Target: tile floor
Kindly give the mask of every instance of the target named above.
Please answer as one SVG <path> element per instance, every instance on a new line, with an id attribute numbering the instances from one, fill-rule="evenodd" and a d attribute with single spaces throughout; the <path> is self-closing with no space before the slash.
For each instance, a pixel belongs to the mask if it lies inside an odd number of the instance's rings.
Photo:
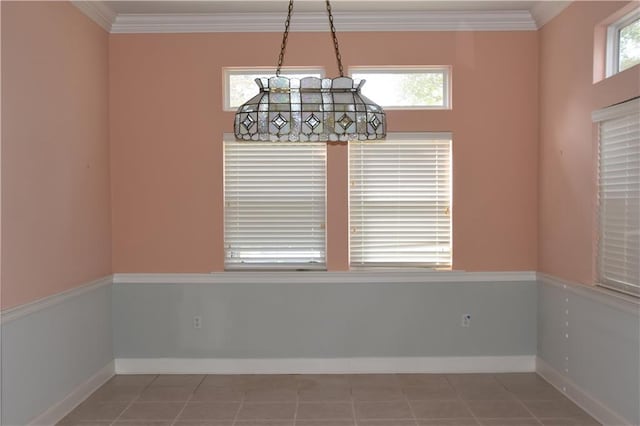
<path id="1" fill-rule="evenodd" d="M 589 426 L 599 424 L 537 375 L 527 374 L 470 374 L 448 375 L 423 374 L 351 375 L 128 375 L 115 376 L 60 422 L 59 426 L 175 426 L 372 426 L 481 425 L 504 426 L 555 425 Z"/>

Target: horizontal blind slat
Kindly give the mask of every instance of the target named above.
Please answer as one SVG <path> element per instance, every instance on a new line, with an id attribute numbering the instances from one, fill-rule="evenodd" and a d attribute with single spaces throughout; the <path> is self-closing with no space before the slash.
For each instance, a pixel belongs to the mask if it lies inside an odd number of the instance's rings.
<path id="1" fill-rule="evenodd" d="M 225 141 L 225 262 L 234 266 L 324 264 L 325 258 L 325 216 L 326 180 L 326 144 L 319 143 L 241 142 Z"/>

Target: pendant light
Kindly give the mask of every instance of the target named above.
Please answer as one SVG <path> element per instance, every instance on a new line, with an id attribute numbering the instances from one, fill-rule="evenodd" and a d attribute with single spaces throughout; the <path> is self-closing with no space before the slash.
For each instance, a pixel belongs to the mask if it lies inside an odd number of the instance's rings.
<path id="1" fill-rule="evenodd" d="M 237 140 L 254 141 L 313 141 L 346 142 L 350 140 L 366 140 L 381 139 L 386 136 L 386 120 L 384 110 L 378 105 L 361 94 L 361 89 L 366 80 L 355 81 L 349 77 L 345 77 L 331 9 L 330 1 L 326 0 L 326 7 L 340 76 L 334 79 L 310 77 L 299 79 L 280 76 L 285 54 L 294 0 L 290 0 L 276 73 L 273 77 L 255 79 L 260 90 L 258 94 L 239 107 L 235 115 L 234 132 Z"/>

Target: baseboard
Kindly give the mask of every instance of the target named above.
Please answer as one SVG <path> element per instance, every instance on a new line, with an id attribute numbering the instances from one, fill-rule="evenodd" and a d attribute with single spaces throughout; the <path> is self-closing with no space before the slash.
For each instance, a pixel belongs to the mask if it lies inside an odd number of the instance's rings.
<path id="1" fill-rule="evenodd" d="M 82 402 L 92 393 L 109 380 L 115 373 L 115 363 L 112 361 L 106 365 L 86 381 L 78 386 L 70 393 L 57 403 L 52 406 L 28 424 L 32 426 L 41 426 L 54 425 L 62 419 Z"/>
<path id="2" fill-rule="evenodd" d="M 536 357 L 536 372 L 580 407 L 605 426 L 631 426 L 633 423 L 623 418 L 610 409 L 604 404 L 595 398 L 552 367 L 539 357 Z"/>
<path id="3" fill-rule="evenodd" d="M 120 358 L 115 360 L 115 370 L 117 374 L 143 374 L 147 373 L 162 374 L 302 374 L 393 373 L 479 373 L 502 372 L 535 372 L 535 355 L 524 356 L 464 357 L 409 357 L 387 358 L 319 358 L 273 359 L 198 359 L 176 358 Z"/>

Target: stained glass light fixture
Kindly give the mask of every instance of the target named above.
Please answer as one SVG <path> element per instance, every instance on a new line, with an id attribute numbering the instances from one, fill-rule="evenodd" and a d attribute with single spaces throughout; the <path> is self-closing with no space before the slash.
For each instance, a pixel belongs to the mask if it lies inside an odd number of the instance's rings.
<path id="1" fill-rule="evenodd" d="M 315 141 L 346 142 L 350 140 L 366 140 L 381 139 L 386 136 L 386 120 L 384 110 L 378 105 L 361 94 L 361 89 L 366 80 L 357 82 L 344 75 L 340 52 L 332 15 L 330 1 L 326 0 L 326 7 L 340 76 L 334 79 L 310 77 L 300 79 L 284 77 L 280 75 L 285 54 L 294 0 L 290 0 L 278 63 L 275 76 L 268 78 L 259 78 L 255 80 L 259 88 L 259 93 L 238 108 L 235 116 L 234 131 L 237 139 L 251 141 Z"/>

